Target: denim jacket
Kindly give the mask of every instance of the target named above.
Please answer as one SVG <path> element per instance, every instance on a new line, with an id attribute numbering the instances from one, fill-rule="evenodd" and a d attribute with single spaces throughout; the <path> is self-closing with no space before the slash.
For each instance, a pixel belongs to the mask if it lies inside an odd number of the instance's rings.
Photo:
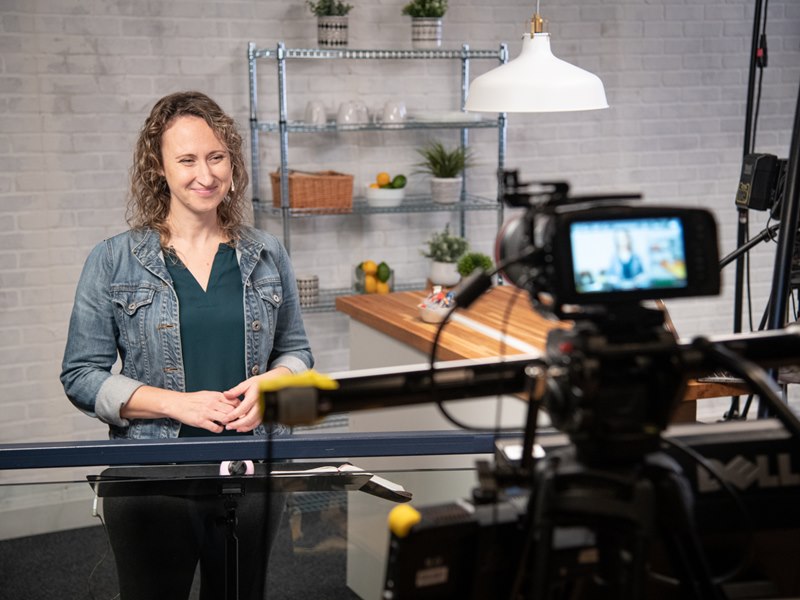
<path id="1" fill-rule="evenodd" d="M 150 229 L 126 231 L 98 244 L 87 258 L 77 288 L 62 367 L 61 380 L 68 398 L 80 410 L 109 424 L 111 438 L 169 438 L 178 436 L 181 423 L 172 419 L 124 419 L 119 412 L 138 387 L 145 385 L 185 392 L 185 378 L 182 358 L 178 299 L 164 261 L 158 233 Z M 313 366 L 313 360 L 304 328 L 294 274 L 286 251 L 273 235 L 248 227 L 243 227 L 236 247 L 243 285 L 246 372 L 242 380 L 281 365 L 297 373 Z M 111 373 L 118 357 L 121 361 L 120 373 Z M 265 429 L 260 425 L 254 432 L 262 435 Z"/>

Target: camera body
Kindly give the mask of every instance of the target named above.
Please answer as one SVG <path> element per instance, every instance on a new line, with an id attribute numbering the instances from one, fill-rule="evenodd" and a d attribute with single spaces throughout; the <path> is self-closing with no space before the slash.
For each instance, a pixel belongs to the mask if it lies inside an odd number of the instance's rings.
<path id="1" fill-rule="evenodd" d="M 530 207 L 522 216 L 507 223 L 497 238 L 496 251 L 498 262 L 507 264 L 502 274 L 514 284 L 528 291 L 538 308 L 548 308 L 559 315 L 574 315 L 577 309 L 562 309 L 566 306 L 615 306 L 656 299 L 717 295 L 720 288 L 719 263 L 716 222 L 708 210 L 683 207 L 647 206 L 607 199 L 593 202 L 569 199 Z"/>

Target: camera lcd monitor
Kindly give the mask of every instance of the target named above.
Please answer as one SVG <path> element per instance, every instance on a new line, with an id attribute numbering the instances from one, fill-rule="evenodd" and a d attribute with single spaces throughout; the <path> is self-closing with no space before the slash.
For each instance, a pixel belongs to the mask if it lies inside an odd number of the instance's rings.
<path id="1" fill-rule="evenodd" d="M 683 221 L 675 217 L 649 217 L 645 218 L 571 222 L 570 227 L 570 247 L 575 290 L 577 294 L 599 294 L 623 292 L 639 292 L 686 288 L 688 284 L 686 264 L 685 241 Z"/>

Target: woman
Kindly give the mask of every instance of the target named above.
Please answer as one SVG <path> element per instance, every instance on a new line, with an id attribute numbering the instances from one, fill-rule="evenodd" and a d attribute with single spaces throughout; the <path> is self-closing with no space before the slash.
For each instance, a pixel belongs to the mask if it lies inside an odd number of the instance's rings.
<path id="1" fill-rule="evenodd" d="M 287 254 L 275 237 L 244 225 L 245 191 L 248 181 L 239 135 L 232 119 L 203 93 L 185 92 L 166 96 L 155 104 L 141 131 L 134 154 L 129 209 L 130 230 L 101 243 L 90 253 L 78 284 L 61 374 L 67 396 L 79 409 L 109 425 L 111 438 L 149 439 L 194 436 L 265 434 L 258 394 L 259 380 L 308 369 L 314 364 L 302 320 L 295 280 Z M 203 598 L 219 598 L 223 575 L 219 544 L 218 503 L 162 497 L 105 500 L 105 511 L 119 572 L 122 598 L 187 597 L 198 558 L 203 576 Z M 263 595 L 263 560 L 270 543 L 260 535 L 261 510 L 252 498 L 242 498 L 240 509 L 240 574 L 250 582 L 242 586 L 242 599 Z M 118 356 L 121 361 L 120 373 L 111 373 Z"/>

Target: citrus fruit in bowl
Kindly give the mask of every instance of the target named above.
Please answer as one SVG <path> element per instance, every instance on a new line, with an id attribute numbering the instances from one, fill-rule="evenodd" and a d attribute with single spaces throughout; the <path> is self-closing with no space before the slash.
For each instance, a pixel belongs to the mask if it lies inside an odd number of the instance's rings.
<path id="1" fill-rule="evenodd" d="M 355 292 L 359 293 L 374 294 L 386 294 L 393 291 L 394 283 L 394 273 L 387 263 L 382 261 L 378 264 L 370 260 L 357 264 L 354 270 L 353 287 Z"/>

